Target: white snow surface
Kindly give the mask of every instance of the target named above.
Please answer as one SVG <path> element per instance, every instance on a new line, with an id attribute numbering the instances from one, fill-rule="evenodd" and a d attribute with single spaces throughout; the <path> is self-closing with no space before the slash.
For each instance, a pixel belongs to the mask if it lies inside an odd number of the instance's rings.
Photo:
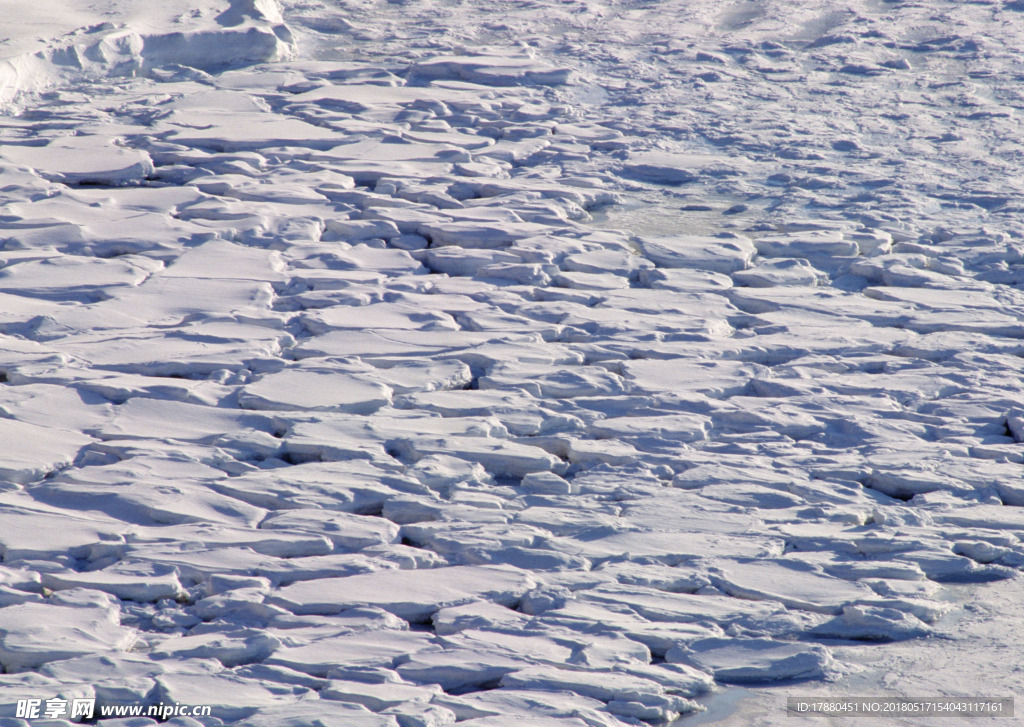
<path id="1" fill-rule="evenodd" d="M 94 0 L 0 1 L 0 570 L 0 725 L 18 727 L 17 699 L 95 697 L 99 705 L 210 704 L 213 715 L 165 724 L 619 727 L 646 724 L 791 724 L 779 696 L 972 696 L 961 674 L 984 672 L 984 697 L 1020 694 L 1018 571 L 1024 563 L 1024 384 L 1024 225 L 1020 72 L 1024 2 L 614 0 L 388 0 Z"/>

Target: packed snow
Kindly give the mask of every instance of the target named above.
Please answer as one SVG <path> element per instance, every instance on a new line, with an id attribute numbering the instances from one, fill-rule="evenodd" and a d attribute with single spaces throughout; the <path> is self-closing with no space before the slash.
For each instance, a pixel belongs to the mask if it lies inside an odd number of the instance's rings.
<path id="1" fill-rule="evenodd" d="M 95 698 L 97 705 L 209 704 L 212 716 L 174 717 L 166 725 L 339 725 L 358 727 L 616 727 L 647 724 L 817 724 L 778 707 L 781 695 L 1006 696 L 1021 693 L 1018 572 L 1024 564 L 1024 384 L 1024 267 L 1019 50 L 1024 44 L 1024 2 L 612 0 L 388 0 L 0 1 L 0 620 L 0 725 L 25 726 L 17 700 Z M 99 720 L 114 727 L 157 724 L 140 718 Z"/>

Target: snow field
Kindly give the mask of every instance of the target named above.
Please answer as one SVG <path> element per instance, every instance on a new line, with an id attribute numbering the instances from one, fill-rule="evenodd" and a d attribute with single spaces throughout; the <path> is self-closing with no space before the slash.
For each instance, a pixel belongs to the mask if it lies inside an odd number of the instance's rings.
<path id="1" fill-rule="evenodd" d="M 1013 3 L 833 3 L 813 11 L 788 3 L 516 3 L 210 2 L 112 3 L 62 29 L 20 6 L 4 43 L 0 178 L 0 719 L 13 725 L 16 699 L 84 695 L 108 703 L 213 704 L 208 724 L 283 725 L 612 727 L 685 721 L 713 689 L 844 679 L 852 646 L 948 637 L 942 618 L 961 607 L 943 589 L 1013 579 L 1022 563 L 1024 396 L 1017 375 L 1024 337 L 1017 157 L 1021 101 L 1010 65 L 1020 14 Z"/>

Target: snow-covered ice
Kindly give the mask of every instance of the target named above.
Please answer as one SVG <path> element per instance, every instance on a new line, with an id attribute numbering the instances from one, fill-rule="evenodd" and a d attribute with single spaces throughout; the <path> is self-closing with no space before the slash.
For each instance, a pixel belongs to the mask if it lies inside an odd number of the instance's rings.
<path id="1" fill-rule="evenodd" d="M 1022 532 L 1024 256 L 1019 149 L 1021 2 L 921 3 L 670 0 L 466 1 L 131 0 L 0 2 L 0 571 L 0 723 L 12 720 L 17 699 L 95 697 L 100 704 L 209 703 L 214 716 L 168 724 L 617 727 L 641 724 L 777 723 L 800 718 L 758 709 L 781 694 L 963 694 L 963 664 L 985 672 L 986 692 L 1011 695 L 1024 687 L 1014 661 Z"/>

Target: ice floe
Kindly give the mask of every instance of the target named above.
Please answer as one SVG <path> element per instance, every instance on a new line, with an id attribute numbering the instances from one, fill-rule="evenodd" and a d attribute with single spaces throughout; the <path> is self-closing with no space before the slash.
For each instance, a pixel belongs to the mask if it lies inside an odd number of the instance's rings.
<path id="1" fill-rule="evenodd" d="M 3 721 L 19 698 L 96 698 L 99 704 L 210 704 L 214 716 L 169 725 L 288 725 L 617 727 L 684 720 L 723 686 L 837 689 L 855 669 L 874 679 L 870 653 L 950 635 L 975 588 L 998 589 L 1022 567 L 1024 392 L 1018 381 L 1024 307 L 1013 49 L 1024 43 L 1012 3 L 904 4 L 893 14 L 864 1 L 812 10 L 776 0 L 753 9 L 686 1 L 602 3 L 303 3 L 272 0 L 168 0 L 164 3 L 0 2 L 0 100 L 6 111 L 0 130 L 0 654 Z"/>

